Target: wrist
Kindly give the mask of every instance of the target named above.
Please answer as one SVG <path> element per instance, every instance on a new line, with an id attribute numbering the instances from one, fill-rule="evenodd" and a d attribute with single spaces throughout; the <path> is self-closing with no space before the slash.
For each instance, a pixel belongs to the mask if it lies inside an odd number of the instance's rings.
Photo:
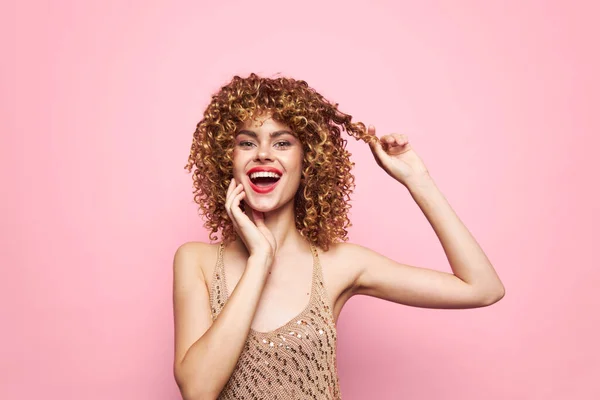
<path id="1" fill-rule="evenodd" d="M 272 263 L 272 259 L 270 257 L 262 255 L 252 255 L 248 258 L 247 263 L 247 268 L 257 269 L 265 271 L 268 271 L 270 268 Z"/>
<path id="2" fill-rule="evenodd" d="M 414 177 L 410 178 L 406 180 L 405 184 L 407 188 L 411 193 L 416 192 L 422 190 L 426 190 L 430 188 L 435 187 L 435 183 L 432 177 L 428 174 L 424 174 Z"/>

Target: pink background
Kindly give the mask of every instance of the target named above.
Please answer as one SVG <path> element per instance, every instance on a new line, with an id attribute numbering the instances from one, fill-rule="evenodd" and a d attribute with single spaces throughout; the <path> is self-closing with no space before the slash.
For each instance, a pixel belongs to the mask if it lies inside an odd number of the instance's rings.
<path id="1" fill-rule="evenodd" d="M 339 372 L 344 399 L 600 399 L 598 232 L 600 195 L 598 191 L 599 105 L 598 7 L 591 1 L 458 1 L 418 2 L 374 1 L 368 5 L 310 0 L 305 2 L 257 1 L 196 1 L 4 1 L 0 7 L 1 75 L 1 204 L 0 389 L 1 399 L 180 399 L 172 374 L 173 334 L 171 294 L 172 256 L 184 241 L 208 239 L 192 201 L 191 176 L 184 172 L 192 133 L 212 93 L 237 73 L 283 74 L 301 78 L 359 120 L 376 125 L 379 133 L 406 132 L 447 198 L 489 255 L 507 288 L 506 298 L 489 308 L 468 310 L 431 310 L 411 308 L 361 296 L 350 300 L 339 321 Z M 351 240 L 406 263 L 450 271 L 437 237 L 405 189 L 376 166 L 367 146 L 350 138 L 358 185 L 353 200 Z"/>

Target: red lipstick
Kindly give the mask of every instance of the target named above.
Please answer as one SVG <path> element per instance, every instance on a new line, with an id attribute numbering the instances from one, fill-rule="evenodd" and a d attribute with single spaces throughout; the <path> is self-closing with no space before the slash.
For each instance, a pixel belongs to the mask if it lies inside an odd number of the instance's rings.
<path id="1" fill-rule="evenodd" d="M 258 166 L 251 168 L 247 173 L 248 177 L 251 174 L 255 172 L 272 172 L 278 174 L 280 177 L 282 174 L 282 172 L 276 168 L 272 167 L 262 166 Z"/>
<path id="2" fill-rule="evenodd" d="M 279 182 L 279 180 L 270 185 L 266 186 L 258 186 L 253 183 L 251 179 L 249 181 L 250 187 L 257 193 L 261 194 L 265 194 L 273 191 Z M 251 174 L 257 172 L 271 172 L 276 174 L 281 177 L 283 172 L 273 167 L 261 166 L 257 166 L 252 168 L 246 173 L 249 178 Z"/>

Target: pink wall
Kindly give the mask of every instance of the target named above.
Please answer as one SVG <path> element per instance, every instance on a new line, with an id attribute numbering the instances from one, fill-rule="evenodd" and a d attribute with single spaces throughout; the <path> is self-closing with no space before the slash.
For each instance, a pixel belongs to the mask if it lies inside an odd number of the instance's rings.
<path id="1" fill-rule="evenodd" d="M 449 201 L 486 250 L 507 288 L 506 298 L 490 308 L 458 311 L 414 309 L 365 297 L 351 299 L 339 322 L 339 370 L 344 399 L 600 399 L 598 265 L 597 247 L 599 146 L 598 7 L 591 2 L 532 1 L 372 2 L 370 6 L 310 0 L 292 5 L 274 1 L 185 2 L 96 0 L 83 2 L 15 1 L 0 5 L 1 74 L 1 198 L 0 399 L 179 399 L 172 372 L 171 260 L 179 243 L 208 238 L 192 202 L 191 177 L 184 170 L 192 133 L 211 94 L 235 74 L 280 72 L 303 79 L 359 119 L 377 125 L 379 133 L 406 132 Z M 356 164 L 357 189 L 353 201 L 351 239 L 403 262 L 450 271 L 434 233 L 406 191 L 378 168 L 365 144 L 349 142 Z"/>

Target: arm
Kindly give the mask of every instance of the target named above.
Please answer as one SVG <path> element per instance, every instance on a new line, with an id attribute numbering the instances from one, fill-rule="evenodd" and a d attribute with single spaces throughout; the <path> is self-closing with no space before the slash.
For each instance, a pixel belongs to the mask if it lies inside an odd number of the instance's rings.
<path id="1" fill-rule="evenodd" d="M 441 243 L 454 274 L 402 264 L 396 262 L 373 251 L 360 246 L 352 245 L 347 249 L 348 259 L 356 261 L 357 275 L 352 294 L 364 294 L 411 306 L 431 308 L 470 308 L 486 306 L 495 303 L 504 296 L 505 290 L 492 265 L 481 248 L 451 207 L 430 177 L 423 177 L 406 185 L 412 196 L 432 226 Z"/>
<path id="2" fill-rule="evenodd" d="M 244 346 L 268 273 L 268 265 L 261 259 L 249 258 L 244 272 L 238 284 L 217 319 L 212 323 L 209 297 L 204 278 L 199 266 L 210 248 L 202 243 L 186 243 L 179 248 L 175 254 L 173 266 L 174 281 L 173 296 L 175 331 L 175 349 L 174 372 L 176 381 L 185 400 L 208 399 L 216 399 L 233 372 Z"/>
<path id="3" fill-rule="evenodd" d="M 350 294 L 366 294 L 396 302 L 419 307 L 438 308 L 469 308 L 485 306 L 495 303 L 504 296 L 505 290 L 492 265 L 474 238 L 452 209 L 435 184 L 423 162 L 413 150 L 406 135 L 400 134 L 385 135 L 380 139 L 375 136 L 375 129 L 371 126 L 368 131 L 373 136 L 369 144 L 377 163 L 387 174 L 406 187 L 432 226 L 441 243 L 454 274 L 400 264 L 370 250 L 357 246 L 348 247 L 348 260 L 353 260 L 355 282 Z"/>

